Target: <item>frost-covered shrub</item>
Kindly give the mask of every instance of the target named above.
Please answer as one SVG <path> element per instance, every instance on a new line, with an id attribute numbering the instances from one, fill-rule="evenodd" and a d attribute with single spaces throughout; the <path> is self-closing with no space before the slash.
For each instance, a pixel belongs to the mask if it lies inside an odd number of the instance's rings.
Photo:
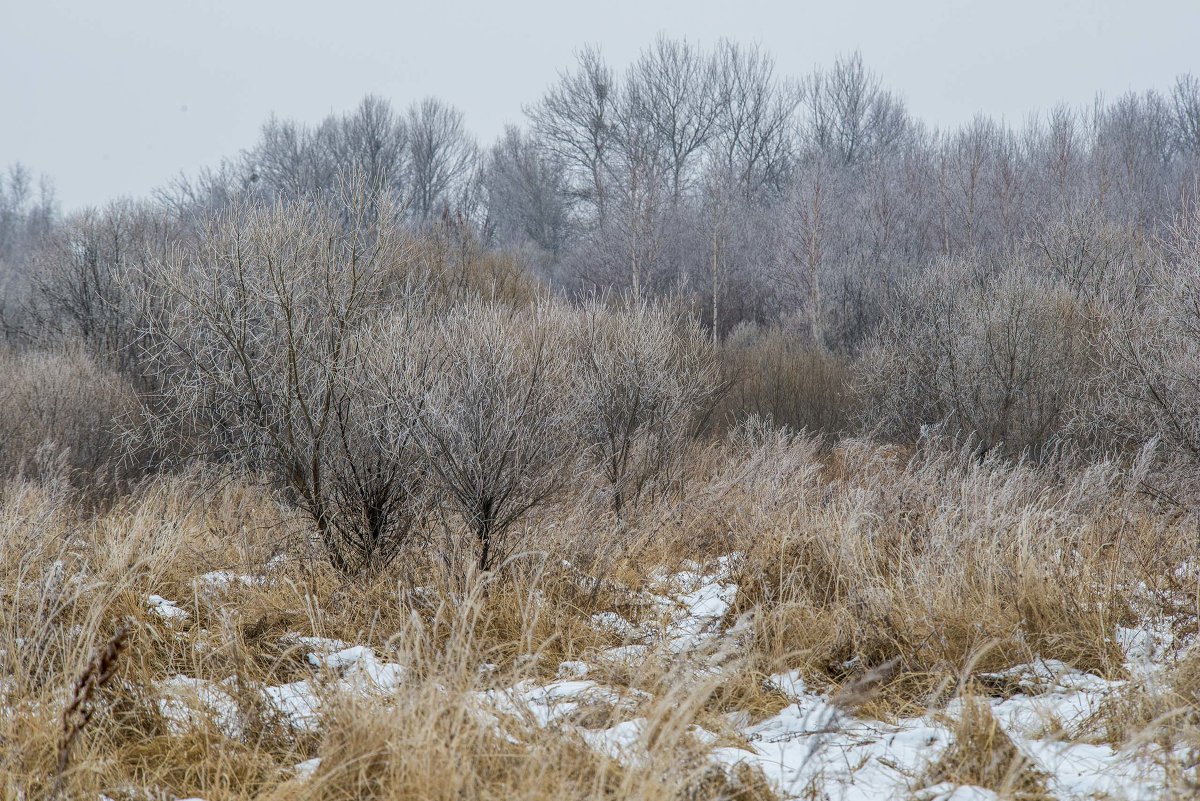
<path id="1" fill-rule="evenodd" d="M 951 434 L 975 436 L 982 448 L 1001 447 L 1010 453 L 1046 445 L 1070 422 L 1091 374 L 1092 357 L 1089 349 L 1085 309 L 1060 285 L 1015 267 L 994 273 L 967 262 L 945 261 L 902 287 L 870 350 L 859 360 L 860 386 L 865 424 L 879 426 L 890 435 L 912 439 L 925 424 L 944 423 Z"/>
<path id="2" fill-rule="evenodd" d="M 369 206 L 361 189 L 350 183 L 339 197 L 271 205 L 237 204 L 205 220 L 186 248 L 150 266 L 152 290 L 167 310 L 160 328 L 147 331 L 158 343 L 149 366 L 164 392 L 156 413 L 157 432 L 165 439 L 193 431 L 205 456 L 263 476 L 308 515 L 333 565 L 346 574 L 381 568 L 394 558 L 412 530 L 419 475 L 403 451 L 375 437 L 377 411 L 361 389 L 371 341 L 362 333 L 406 302 L 401 283 L 393 279 L 410 258 L 409 240 L 388 210 Z"/>
<path id="3" fill-rule="evenodd" d="M 569 362 L 560 309 L 549 303 L 518 311 L 499 304 L 463 303 L 428 321 L 424 331 L 410 331 L 408 345 L 396 347 L 394 364 L 378 373 L 377 380 L 402 376 L 381 392 L 383 428 L 394 440 L 414 434 L 441 504 L 461 519 L 477 540 L 479 569 L 490 570 L 507 555 L 506 535 L 515 524 L 570 483 L 577 448 L 571 434 L 577 404 L 568 392 Z"/>
<path id="4" fill-rule="evenodd" d="M 1165 246 L 1165 258 L 1146 271 L 1142 291 L 1115 298 L 1109 313 L 1109 324 L 1098 339 L 1103 366 L 1090 424 L 1108 429 L 1119 439 L 1137 446 L 1155 437 L 1161 441 L 1164 455 L 1200 462 L 1200 210 L 1177 224 Z"/>
<path id="5" fill-rule="evenodd" d="M 605 481 L 614 511 L 620 515 L 627 504 L 636 503 L 644 491 L 679 467 L 679 462 L 701 416 L 711 410 L 719 392 L 720 376 L 717 352 L 695 323 L 667 306 L 632 301 L 618 308 L 609 308 L 593 300 L 574 315 L 570 332 L 573 354 L 573 367 L 569 392 L 577 400 L 576 434 Z"/>

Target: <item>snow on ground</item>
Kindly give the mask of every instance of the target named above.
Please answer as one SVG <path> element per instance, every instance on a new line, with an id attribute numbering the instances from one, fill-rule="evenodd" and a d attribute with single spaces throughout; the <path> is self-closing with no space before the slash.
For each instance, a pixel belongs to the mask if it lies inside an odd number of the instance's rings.
<path id="1" fill-rule="evenodd" d="M 193 586 L 197 591 L 209 595 L 218 595 L 229 590 L 236 584 L 247 586 L 261 586 L 268 583 L 268 577 L 257 575 L 238 574 L 227 570 L 217 570 L 200 575 L 193 580 Z"/>
<path id="2" fill-rule="evenodd" d="M 817 797 L 848 801 L 910 796 L 925 801 L 980 801 L 997 797 L 991 790 L 944 784 L 922 788 L 918 779 L 952 741 L 948 722 L 957 714 L 953 703 L 946 713 L 891 723 L 855 718 L 829 704 L 823 696 L 809 690 L 797 672 L 773 676 L 771 682 L 794 702 L 775 715 L 757 723 L 744 722 L 737 731 L 750 748 L 720 747 L 713 751 L 714 760 L 730 766 L 744 762 L 757 766 L 784 798 Z M 1119 752 L 1107 745 L 1063 740 L 1054 733 L 1075 730 L 1124 682 L 1104 679 L 1050 659 L 1016 667 L 990 678 L 1019 689 L 1019 694 L 991 701 L 996 720 L 1036 768 L 1048 774 L 1048 788 L 1055 797 L 1066 799 L 1149 799 L 1161 796 L 1161 769 L 1149 758 Z M 736 597 L 737 587 L 729 581 L 729 557 L 707 573 L 697 569 L 656 577 L 665 590 L 656 599 L 668 620 L 659 632 L 645 632 L 645 642 L 610 649 L 602 658 L 633 661 L 644 658 L 655 644 L 678 656 L 717 648 L 741 623 L 722 632 L 717 629 Z M 1163 666 L 1172 637 L 1163 626 L 1119 630 L 1118 642 L 1126 651 L 1130 676 L 1143 677 Z M 580 730 L 587 743 L 613 754 L 634 759 L 645 720 L 634 718 L 602 730 Z M 598 686 L 577 683 L 571 687 L 524 688 L 524 697 L 533 705 L 548 695 L 561 705 L 576 691 L 582 695 L 604 692 Z M 636 627 L 608 612 L 595 622 L 629 637 Z"/>
<path id="3" fill-rule="evenodd" d="M 218 684 L 182 675 L 177 675 L 158 683 L 159 710 L 173 730 L 177 733 L 193 726 L 201 726 L 206 721 L 213 721 L 226 736 L 233 738 L 240 736 L 242 730 L 237 703 L 228 691 L 227 683 Z"/>
<path id="4" fill-rule="evenodd" d="M 318 723 L 322 695 L 332 691 L 370 695 L 385 695 L 395 691 L 403 680 L 406 670 L 403 666 L 380 659 L 372 648 L 361 646 L 347 646 L 343 641 L 309 637 L 293 639 L 300 644 L 313 649 L 306 654 L 306 659 L 316 672 L 313 678 L 265 688 L 264 692 L 269 703 L 298 729 L 313 730 Z"/>
<path id="5" fill-rule="evenodd" d="M 181 608 L 174 603 L 158 595 L 149 595 L 147 599 L 147 605 L 150 610 L 165 619 L 172 620 L 183 620 L 191 616 L 186 610 Z"/>
<path id="6" fill-rule="evenodd" d="M 920 777 L 950 743 L 955 703 L 941 713 L 889 723 L 855 717 L 829 704 L 824 695 L 810 690 L 797 672 L 772 676 L 771 681 L 792 703 L 773 716 L 751 724 L 746 714 L 726 716 L 746 747 L 718 746 L 712 759 L 728 767 L 744 762 L 758 767 L 784 798 L 818 797 L 844 801 L 905 797 L 926 801 L 985 801 L 998 797 L 991 790 L 947 784 L 921 787 Z M 1152 799 L 1160 796 L 1162 771 L 1147 754 L 1122 753 L 1104 744 L 1069 738 L 1104 700 L 1126 683 L 1079 671 L 1050 659 L 980 677 L 1018 692 L 990 701 L 995 719 L 1036 768 L 1046 773 L 1049 792 L 1061 799 Z M 730 579 L 732 556 L 706 571 L 697 565 L 677 574 L 658 573 L 646 597 L 659 614 L 639 626 L 610 611 L 595 616 L 594 625 L 620 635 L 628 643 L 597 655 L 597 663 L 638 664 L 656 655 L 677 663 L 694 658 L 700 671 L 719 671 L 722 659 L 713 657 L 734 648 L 742 620 L 721 631 L 738 589 Z M 560 664 L 555 679 L 542 683 L 530 680 L 477 693 L 480 718 L 511 739 L 499 720 L 507 715 L 529 726 L 574 729 L 590 746 L 621 760 L 637 761 L 644 748 L 645 719 L 636 715 L 640 704 L 650 698 L 644 691 L 606 686 L 593 678 L 593 665 L 573 660 Z M 386 696 L 405 682 L 405 667 L 383 660 L 369 647 L 321 638 L 290 636 L 288 642 L 306 650 L 312 678 L 263 689 L 266 700 L 299 730 L 316 727 L 322 699 L 329 690 Z M 225 731 L 236 732 L 236 705 L 224 687 L 178 675 L 162 683 L 164 716 L 176 726 L 193 725 L 197 710 L 206 711 Z M 1133 678 L 1149 678 L 1166 663 L 1171 639 L 1167 628 L 1149 625 L 1117 632 Z M 595 729 L 579 721 L 578 713 L 594 706 L 615 710 L 612 725 Z M 168 620 L 188 613 L 162 597 L 147 598 L 150 608 Z M 211 587 L 258 578 L 208 575 L 203 583 Z M 298 777 L 310 776 L 320 761 L 310 760 L 295 767 Z M 717 735 L 694 726 L 691 734 L 701 742 L 716 742 Z"/>
<path id="7" fill-rule="evenodd" d="M 530 721 L 541 728 L 558 722 L 571 715 L 585 705 L 621 705 L 625 700 L 646 694 L 627 690 L 623 692 L 602 686 L 591 680 L 564 680 L 542 685 L 532 681 L 523 681 L 510 688 L 485 691 L 482 695 L 486 707 Z"/>
<path id="8" fill-rule="evenodd" d="M 314 671 L 313 677 L 294 682 L 262 688 L 265 701 L 294 727 L 301 730 L 314 730 L 318 724 L 322 698 L 332 693 L 351 693 L 383 696 L 395 691 L 403 680 L 406 670 L 403 666 L 380 659 L 372 648 L 364 646 L 349 646 L 343 641 L 312 637 L 287 637 L 285 641 L 310 649 L 305 658 Z M 230 736 L 237 736 L 237 705 L 227 691 L 229 681 L 216 683 L 181 675 L 175 675 L 160 683 L 160 710 L 166 719 L 177 728 L 200 724 L 199 714 L 204 713 Z"/>

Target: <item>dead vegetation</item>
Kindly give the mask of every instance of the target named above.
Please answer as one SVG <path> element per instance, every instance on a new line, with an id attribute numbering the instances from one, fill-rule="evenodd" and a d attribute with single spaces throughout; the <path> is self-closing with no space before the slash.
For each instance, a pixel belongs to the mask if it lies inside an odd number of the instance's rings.
<path id="1" fill-rule="evenodd" d="M 1180 748 L 1193 747 L 1197 702 L 1190 657 L 1152 679 L 1132 673 L 1127 633 L 1151 620 L 1166 635 L 1154 658 L 1179 651 L 1196 636 L 1194 472 L 1173 439 L 1106 451 L 1051 438 L 1047 431 L 1088 418 L 1060 368 L 1088 337 L 1075 310 L 1013 278 L 981 277 L 921 341 L 957 354 L 948 375 L 915 342 L 856 360 L 796 350 L 783 334 L 743 331 L 718 348 L 685 308 L 614 297 L 567 302 L 536 291 L 444 224 L 419 238 L 349 183 L 341 196 L 227 210 L 140 267 L 138 345 L 146 362 L 138 384 L 82 351 L 4 355 L 0 368 L 10 376 L 0 479 L 0 776 L 9 795 L 248 798 L 756 798 L 780 788 L 738 755 L 758 754 L 748 732 L 800 709 L 794 686 L 828 706 L 811 742 L 860 720 L 891 726 L 958 707 L 952 746 L 907 779 L 980 785 L 1030 798 L 1047 789 L 986 705 L 1047 690 L 1009 669 L 1048 662 L 1116 689 L 1086 722 L 1043 721 L 1046 734 L 1154 752 L 1164 775 L 1190 779 Z M 858 411 L 897 425 L 849 437 L 851 395 Z M 1027 319 L 1063 335 L 1048 362 Z M 760 414 L 815 421 L 823 433 L 800 433 Z M 1134 414 L 1130 404 L 1087 412 Z"/>
<path id="2" fill-rule="evenodd" d="M 1074 469 L 979 459 L 948 442 L 928 439 L 912 451 L 849 440 L 830 450 L 814 439 L 749 426 L 693 454 L 691 477 L 681 493 L 615 517 L 604 495 L 567 493 L 512 531 L 514 555 L 497 570 L 479 573 L 466 526 L 439 552 L 407 551 L 401 571 L 350 581 L 323 558 L 310 523 L 252 482 L 200 473 L 156 480 L 105 511 L 88 510 L 35 483 L 10 483 L 1 501 L 4 711 L 0 718 L 0 781 L 8 794 L 139 797 L 131 788 L 211 799 L 286 798 L 765 798 L 771 791 L 748 767 L 717 773 L 704 755 L 714 747 L 746 748 L 728 722 L 766 720 L 794 702 L 767 679 L 793 669 L 856 717 L 892 719 L 938 710 L 961 695 L 953 745 L 930 767 L 927 780 L 978 784 L 1015 797 L 1039 798 L 1046 788 L 978 699 L 990 674 L 1043 657 L 1114 679 L 1124 677 L 1115 631 L 1142 613 L 1131 590 L 1191 555 L 1191 520 L 1165 513 L 1130 487 L 1131 465 Z M 728 580 L 739 587 L 717 647 L 675 660 L 648 653 L 623 664 L 604 660 L 608 650 L 634 644 L 676 613 L 646 600 L 652 578 L 731 554 Z M 527 682 L 553 682 L 574 661 L 589 665 L 588 677 L 623 694 L 620 699 L 589 702 L 570 712 L 574 725 L 599 733 L 638 719 L 648 762 L 619 760 L 567 730 L 519 717 L 488 718 L 477 698 Z M 1192 657 L 1171 670 L 1167 686 L 1122 694 L 1103 719 L 1111 743 L 1192 737 L 1197 705 Z M 302 636 L 368 645 L 381 660 L 403 667 L 406 679 L 380 696 L 361 697 L 341 687 L 344 671 L 314 667 Z M 264 689 L 313 680 L 322 702 L 316 726 L 297 728 L 264 699 Z M 619 536 L 624 546 L 597 559 L 595 538 Z M 986 692 L 1003 695 L 1024 690 L 992 681 Z M 297 776 L 295 766 L 319 757 L 312 775 Z M 605 614 L 625 622 L 626 631 L 596 623 Z M 698 726 L 717 738 L 703 743 L 690 734 Z M 164 613 L 151 596 L 172 602 Z"/>
<path id="3" fill-rule="evenodd" d="M 953 742 L 929 770 L 925 780 L 929 784 L 948 782 L 959 785 L 971 785 L 994 790 L 1003 797 L 1023 801 L 1032 801 L 1051 798 L 1046 789 L 1045 778 L 1018 749 L 996 720 L 987 701 L 967 694 L 959 705 L 959 715 L 953 730 Z"/>

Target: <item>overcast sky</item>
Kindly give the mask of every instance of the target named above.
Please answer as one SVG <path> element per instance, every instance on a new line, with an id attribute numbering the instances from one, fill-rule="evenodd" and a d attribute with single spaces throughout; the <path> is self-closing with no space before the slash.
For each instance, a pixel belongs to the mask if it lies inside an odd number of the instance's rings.
<path id="1" fill-rule="evenodd" d="M 251 144 L 269 113 L 309 121 L 350 108 L 367 92 L 382 95 L 400 106 L 431 93 L 462 107 L 472 130 L 487 143 L 508 123 L 521 121 L 521 104 L 534 100 L 583 43 L 598 43 L 613 66 L 623 67 L 659 32 L 709 45 L 721 36 L 761 44 L 775 56 L 781 72 L 798 75 L 857 49 L 916 115 L 935 125 L 952 126 L 982 111 L 1016 122 L 1061 100 L 1082 105 L 1096 94 L 1169 87 L 1177 73 L 1200 72 L 1200 0 L 1017 0 L 977 2 L 938 0 L 763 2 L 752 0 L 593 0 L 435 0 L 386 2 L 289 0 L 0 0 L 0 167 L 16 160 L 53 178 L 60 200 L 69 209 L 125 195 L 143 195 L 177 173 L 211 165 Z"/>

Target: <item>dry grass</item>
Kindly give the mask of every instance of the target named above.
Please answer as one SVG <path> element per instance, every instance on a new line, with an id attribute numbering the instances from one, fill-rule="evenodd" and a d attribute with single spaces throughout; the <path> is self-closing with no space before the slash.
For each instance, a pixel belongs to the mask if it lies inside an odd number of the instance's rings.
<path id="1" fill-rule="evenodd" d="M 1079 734 L 1113 746 L 1155 750 L 1168 756 L 1173 748 L 1195 753 L 1200 749 L 1200 653 L 1191 649 L 1161 673 L 1144 677 L 1125 686 L 1105 700 L 1096 712 L 1081 724 Z"/>
<path id="2" fill-rule="evenodd" d="M 0 718 L 0 785 L 8 796 L 53 794 L 64 710 L 72 709 L 71 689 L 124 620 L 129 622 L 123 656 L 87 700 L 93 719 L 72 731 L 69 768 L 61 771 L 61 796 L 138 797 L 138 789 L 211 799 L 310 797 L 315 798 L 514 798 L 610 797 L 620 798 L 702 797 L 717 781 L 706 773 L 705 747 L 687 735 L 701 703 L 681 703 L 682 684 L 660 700 L 625 712 L 645 718 L 655 760 L 634 771 L 569 735 L 506 720 L 507 739 L 479 715 L 478 692 L 529 678 L 546 680 L 563 660 L 590 656 L 622 640 L 588 622 L 595 612 L 632 609 L 613 568 L 596 578 L 532 550 L 498 577 L 469 576 L 413 554 L 405 583 L 389 577 L 349 584 L 318 559 L 306 558 L 296 516 L 256 490 L 199 476 L 163 480 L 101 514 L 84 513 L 33 484 L 11 485 L 0 503 L 4 533 L 0 654 L 4 662 L 6 707 Z M 318 732 L 296 732 L 263 703 L 261 688 L 314 676 L 301 647 L 284 635 L 319 636 L 372 645 L 382 657 L 410 668 L 413 681 L 381 703 L 329 688 Z M 180 675 L 211 682 L 232 698 L 241 730 L 233 733 L 195 694 L 180 701 L 191 711 L 186 727 L 163 715 L 161 682 Z M 164 619 L 146 605 L 150 594 L 172 599 L 188 616 Z M 296 782 L 291 766 L 314 756 L 324 759 L 311 782 Z M 220 569 L 263 578 L 247 583 L 204 578 Z M 606 710 L 607 724 L 620 722 L 622 710 Z"/>
<path id="3" fill-rule="evenodd" d="M 1112 465 L 1073 469 L 996 462 L 929 441 L 908 451 L 849 440 L 829 451 L 814 439 L 747 426 L 728 442 L 697 446 L 678 488 L 619 520 L 591 503 L 585 487 L 558 500 L 515 532 L 513 556 L 498 573 L 478 575 L 468 535 L 450 525 L 434 530 L 390 572 L 351 583 L 320 559 L 303 518 L 249 482 L 203 473 L 161 478 L 103 510 L 78 508 L 51 487 L 14 482 L 0 496 L 0 785 L 6 797 L 45 797 L 60 779 L 62 797 L 143 798 L 146 792 L 207 799 L 518 798 L 764 799 L 772 796 L 760 773 L 715 768 L 706 755 L 715 746 L 746 747 L 729 721 L 767 719 L 791 702 L 766 679 L 792 668 L 855 714 L 887 718 L 938 708 L 979 675 L 1045 656 L 1114 677 L 1122 673 L 1114 630 L 1142 613 L 1129 589 L 1143 585 L 1173 602 L 1184 637 L 1183 606 L 1160 576 L 1195 555 L 1187 518 L 1162 514 L 1130 488 L 1130 468 Z M 597 658 L 605 650 L 637 639 L 595 624 L 593 616 L 607 611 L 651 631 L 666 612 L 648 600 L 654 574 L 701 566 L 729 553 L 738 594 L 718 646 L 671 660 L 656 652 L 626 665 Z M 549 680 L 570 659 L 592 665 L 588 678 L 626 694 L 624 701 L 582 704 L 568 719 L 588 732 L 640 719 L 641 760 L 621 760 L 584 742 L 577 729 L 485 712 L 479 700 L 486 691 Z M 1044 787 L 1019 759 L 982 702 L 967 700 L 953 746 L 929 775 L 1035 797 Z M 339 691 L 336 671 L 313 670 L 297 634 L 367 645 L 408 672 L 400 686 L 377 698 Z M 1193 719 L 1200 690 L 1192 658 L 1175 668 L 1169 695 L 1139 696 L 1142 712 L 1117 711 L 1130 730 L 1107 730 L 1114 743 Z M 80 675 L 123 625 L 129 633 L 111 676 L 88 697 L 92 720 L 73 735 L 67 769 L 58 771 L 63 716 Z M 323 701 L 317 727 L 294 729 L 263 698 L 262 689 L 312 678 Z M 177 698 L 189 712 L 183 725 L 160 704 L 166 679 L 187 676 L 221 688 L 235 709 L 236 731 L 196 691 Z M 172 599 L 187 616 L 164 618 L 147 606 L 150 594 Z M 318 756 L 322 762 L 310 779 L 296 777 L 294 766 Z M 697 725 L 717 736 L 706 744 L 691 734 Z M 255 577 L 218 582 L 211 571 Z"/>
<path id="4" fill-rule="evenodd" d="M 961 785 L 972 785 L 994 790 L 1004 798 L 1030 801 L 1052 798 L 1046 791 L 1045 777 L 1030 764 L 1030 760 L 1020 752 L 995 719 L 986 700 L 976 696 L 962 698 L 960 714 L 953 730 L 953 742 L 926 774 L 925 781 L 929 784 L 948 782 Z"/>
<path id="5" fill-rule="evenodd" d="M 842 686 L 885 664 L 895 665 L 873 696 L 868 712 L 884 716 L 913 714 L 946 700 L 965 675 L 998 670 L 1042 656 L 1109 677 L 1121 677 L 1123 657 L 1115 642 L 1116 627 L 1136 622 L 1130 588 L 1159 579 L 1191 551 L 1185 522 L 1160 513 L 1140 498 L 1127 472 L 1113 464 L 1073 472 L 976 457 L 969 451 L 931 442 L 912 452 L 848 440 L 824 456 L 818 442 L 801 436 L 749 431 L 736 459 L 729 459 L 688 511 L 682 527 L 699 547 L 742 554 L 734 579 L 741 589 L 730 619 L 753 614 L 752 647 L 771 671 L 798 667 L 819 684 Z"/>

